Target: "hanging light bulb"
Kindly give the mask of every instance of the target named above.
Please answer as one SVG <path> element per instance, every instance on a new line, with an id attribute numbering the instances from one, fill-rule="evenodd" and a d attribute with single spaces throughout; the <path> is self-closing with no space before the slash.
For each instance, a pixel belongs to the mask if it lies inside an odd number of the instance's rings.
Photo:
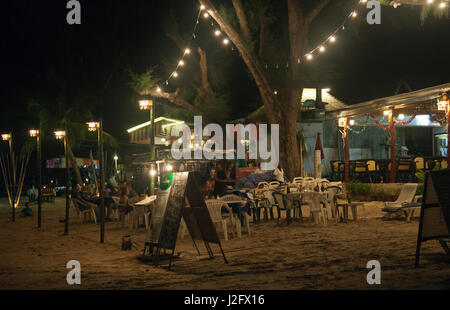
<path id="1" fill-rule="evenodd" d="M 311 54 L 309 54 L 306 56 L 308 60 L 312 60 L 313 59 L 313 55 Z"/>
<path id="2" fill-rule="evenodd" d="M 188 56 L 191 52 L 189 48 L 186 48 L 185 50 L 185 54 L 188 54 Z"/>
<path id="3" fill-rule="evenodd" d="M 335 42 L 336 41 L 336 37 L 334 35 L 330 37 L 329 41 L 331 42 Z"/>
<path id="4" fill-rule="evenodd" d="M 356 124 L 355 120 L 351 119 L 353 120 L 350 120 L 349 124 L 350 126 L 354 126 Z"/>
<path id="5" fill-rule="evenodd" d="M 224 39 L 223 42 L 226 46 L 227 45 L 229 44 L 229 39 Z"/>
<path id="6" fill-rule="evenodd" d="M 184 64 L 185 64 L 183 60 L 180 60 L 179 62 L 179 66 L 184 66 Z"/>
<path id="7" fill-rule="evenodd" d="M 203 18 L 208 18 L 209 17 L 209 13 L 205 12 L 203 16 L 205 17 Z"/>
<path id="8" fill-rule="evenodd" d="M 435 1 L 433 0 L 427 0 L 428 5 L 429 4 L 431 4 Z"/>
<path id="9" fill-rule="evenodd" d="M 325 47 L 324 46 L 320 46 L 319 50 L 321 51 L 319 52 L 324 52 L 325 51 Z"/>
<path id="10" fill-rule="evenodd" d="M 221 31 L 219 30 L 217 30 L 213 33 L 217 36 L 219 36 L 221 33 Z"/>
<path id="11" fill-rule="evenodd" d="M 202 4 L 200 7 L 201 10 L 204 10 L 205 8 L 206 7 Z"/>
<path id="12" fill-rule="evenodd" d="M 439 6 L 441 9 L 446 7 L 447 5 L 447 3 L 445 2 L 441 2 Z"/>
<path id="13" fill-rule="evenodd" d="M 162 89 L 159 87 L 158 86 L 156 90 L 158 93 L 162 92 Z"/>
<path id="14" fill-rule="evenodd" d="M 173 73 L 173 77 L 177 78 L 178 77 L 178 73 L 176 71 Z"/>
<path id="15" fill-rule="evenodd" d="M 357 13 L 356 11 L 353 11 L 351 14 L 352 17 L 355 18 L 356 18 L 358 14 Z"/>

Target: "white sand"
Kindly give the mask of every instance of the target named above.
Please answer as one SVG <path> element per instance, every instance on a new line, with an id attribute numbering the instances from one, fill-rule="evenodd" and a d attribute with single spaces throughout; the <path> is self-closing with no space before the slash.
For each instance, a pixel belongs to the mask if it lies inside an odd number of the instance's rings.
<path id="1" fill-rule="evenodd" d="M 164 265 L 157 267 L 137 260 L 144 246 L 145 229 L 138 230 L 122 229 L 120 223 L 107 223 L 106 242 L 103 246 L 99 242 L 99 226 L 92 224 L 79 225 L 72 213 L 69 236 L 63 236 L 64 224 L 57 222 L 64 217 L 64 200 L 58 199 L 56 203 L 45 203 L 43 217 L 44 229 L 39 233 L 36 228 L 36 206 L 33 206 L 34 217 L 25 219 L 19 217 L 16 223 L 11 223 L 8 218 L 8 208 L 0 206 L 0 232 L 2 239 L 0 246 L 0 289 L 227 289 L 276 289 L 446 289 L 450 288 L 450 261 L 437 241 L 426 242 L 423 246 L 420 269 L 414 269 L 414 264 L 418 224 L 418 218 L 411 223 L 398 220 L 382 221 L 381 203 L 372 202 L 367 204 L 369 218 L 349 223 L 330 224 L 326 227 L 316 226 L 309 222 L 295 222 L 288 227 L 284 221 L 280 226 L 275 221 L 250 225 L 254 235 L 248 237 L 245 233 L 242 238 L 222 242 L 229 264 L 225 265 L 217 247 L 212 246 L 217 256 L 215 260 L 199 259 L 191 241 L 188 237 L 178 243 L 177 252 L 183 252 L 183 257 L 175 262 L 171 272 Z M 78 260 L 82 267 L 82 286 L 69 287 L 66 282 L 66 263 L 70 260 Z M 366 265 L 369 260 L 379 260 L 382 267 L 382 285 L 374 287 L 367 284 L 366 279 L 367 272 Z M 121 237 L 131 233 L 137 248 L 127 252 L 121 251 Z M 207 254 L 200 242 L 202 253 Z"/>

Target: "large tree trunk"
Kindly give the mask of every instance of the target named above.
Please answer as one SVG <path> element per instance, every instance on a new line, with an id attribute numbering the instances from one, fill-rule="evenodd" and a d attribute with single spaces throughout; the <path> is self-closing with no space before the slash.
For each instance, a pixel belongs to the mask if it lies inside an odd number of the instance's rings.
<path id="1" fill-rule="evenodd" d="M 262 68 L 260 61 L 246 43 L 246 41 L 222 18 L 209 0 L 202 0 L 203 4 L 207 7 L 208 12 L 215 20 L 240 52 L 242 57 L 254 79 L 258 88 L 270 123 L 280 125 L 280 165 L 284 170 L 287 177 L 292 179 L 300 173 L 299 167 L 300 161 L 297 139 L 296 125 L 297 111 L 296 107 L 292 110 L 292 102 L 283 104 L 278 99 L 274 93 L 275 89 L 271 84 L 268 77 Z M 239 10 L 242 6 L 237 5 L 234 9 Z M 244 16 L 246 15 L 239 11 L 238 16 Z M 285 99 L 289 99 L 287 95 Z"/>

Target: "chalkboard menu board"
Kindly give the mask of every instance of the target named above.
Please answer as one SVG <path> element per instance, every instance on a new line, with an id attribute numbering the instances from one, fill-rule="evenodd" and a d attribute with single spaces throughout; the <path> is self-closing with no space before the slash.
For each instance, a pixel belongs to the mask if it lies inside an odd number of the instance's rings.
<path id="1" fill-rule="evenodd" d="M 179 228 L 181 221 L 184 203 L 185 203 L 185 198 L 186 186 L 188 178 L 188 173 L 174 173 L 174 178 L 169 197 L 168 202 L 167 208 L 166 208 L 159 238 L 159 247 L 165 249 L 169 249 L 174 250 L 175 248 Z"/>
<path id="2" fill-rule="evenodd" d="M 416 267 L 418 267 L 419 263 L 421 244 L 422 242 L 430 240 L 439 240 L 446 250 L 446 243 L 442 239 L 450 237 L 450 170 L 441 170 L 427 173 L 424 185 L 424 192 L 419 229 L 416 256 Z"/>
<path id="3" fill-rule="evenodd" d="M 209 255 L 213 258 L 213 253 L 209 243 L 214 243 L 219 246 L 225 261 L 227 262 L 218 236 L 203 197 L 197 186 L 193 173 L 185 173 L 175 173 L 170 180 L 170 186 L 160 189 L 153 213 L 148 236 L 146 243 L 146 250 L 148 246 L 152 255 L 160 256 L 159 255 L 161 249 L 172 251 L 171 260 L 174 254 L 179 229 L 182 217 L 184 218 L 187 228 L 193 239 L 198 239 L 203 240 Z M 157 251 L 153 254 L 153 248 Z"/>

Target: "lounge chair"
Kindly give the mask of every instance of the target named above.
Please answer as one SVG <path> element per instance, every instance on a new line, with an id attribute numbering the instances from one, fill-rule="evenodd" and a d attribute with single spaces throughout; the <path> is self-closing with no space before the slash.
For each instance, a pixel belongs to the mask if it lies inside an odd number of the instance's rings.
<path id="1" fill-rule="evenodd" d="M 387 219 L 394 215 L 400 215 L 404 212 L 408 221 L 412 215 L 411 214 L 414 210 L 420 207 L 416 200 L 420 197 L 416 197 L 416 193 L 418 185 L 417 183 L 407 183 L 409 184 L 404 184 L 400 193 L 400 194 L 395 202 L 386 202 L 386 204 L 382 211 L 387 213 L 386 214 L 383 219 Z"/>

